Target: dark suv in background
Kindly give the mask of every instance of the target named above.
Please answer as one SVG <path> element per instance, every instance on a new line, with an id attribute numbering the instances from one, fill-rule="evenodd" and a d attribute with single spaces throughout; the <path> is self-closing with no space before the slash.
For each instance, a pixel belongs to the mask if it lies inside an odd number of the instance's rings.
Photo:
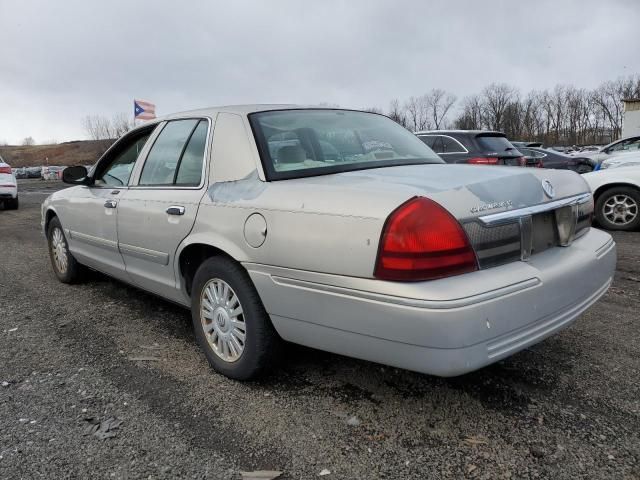
<path id="1" fill-rule="evenodd" d="M 527 166 L 524 156 L 512 145 L 504 134 L 500 132 L 479 130 L 438 130 L 434 131 L 421 131 L 414 133 L 447 163 L 462 163 L 490 165 Z"/>

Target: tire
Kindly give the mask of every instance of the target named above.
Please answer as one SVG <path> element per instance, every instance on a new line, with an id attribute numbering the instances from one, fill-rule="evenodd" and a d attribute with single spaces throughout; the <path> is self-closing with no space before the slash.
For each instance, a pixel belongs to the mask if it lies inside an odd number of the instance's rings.
<path id="1" fill-rule="evenodd" d="M 5 200 L 5 209 L 10 210 L 17 210 L 19 207 L 19 197 L 18 199 L 17 195 L 15 199 L 11 199 Z"/>
<path id="2" fill-rule="evenodd" d="M 191 297 L 192 320 L 197 341 L 214 370 L 230 378 L 238 380 L 246 380 L 258 377 L 272 369 L 279 359 L 282 348 L 282 341 L 272 325 L 271 321 L 247 272 L 235 261 L 227 257 L 215 256 L 204 261 L 197 270 L 193 281 Z M 223 292 L 226 284 L 228 293 Z M 221 301 L 222 298 L 231 302 Z M 241 313 L 237 313 L 240 306 Z"/>
<path id="3" fill-rule="evenodd" d="M 47 232 L 48 249 L 51 262 L 54 272 L 59 280 L 64 283 L 78 283 L 83 280 L 86 272 L 86 268 L 78 262 L 69 251 L 67 241 L 59 219 L 55 217 L 50 220 Z"/>
<path id="4" fill-rule="evenodd" d="M 596 218 L 600 226 L 606 229 L 610 230 L 631 231 L 640 228 L 640 191 L 630 187 L 614 187 L 605 191 L 598 196 L 596 203 Z"/>

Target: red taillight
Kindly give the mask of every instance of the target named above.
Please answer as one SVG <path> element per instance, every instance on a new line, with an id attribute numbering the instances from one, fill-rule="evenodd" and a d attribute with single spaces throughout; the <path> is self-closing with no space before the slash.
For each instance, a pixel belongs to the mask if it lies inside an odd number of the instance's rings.
<path id="1" fill-rule="evenodd" d="M 542 160 L 539 160 L 537 165 L 535 165 L 539 168 L 544 168 L 544 164 Z"/>
<path id="2" fill-rule="evenodd" d="M 468 160 L 467 163 L 471 164 L 475 164 L 494 165 L 498 164 L 499 160 L 497 157 L 475 157 Z"/>
<path id="3" fill-rule="evenodd" d="M 526 158 L 524 157 L 518 157 L 517 159 L 519 166 L 524 167 L 526 167 L 527 163 Z"/>
<path id="4" fill-rule="evenodd" d="M 5 167 L 0 167 L 0 174 L 11 174 L 12 172 L 10 165 Z"/>
<path id="5" fill-rule="evenodd" d="M 458 221 L 438 203 L 423 197 L 414 197 L 393 211 L 387 219 L 381 236 L 374 276 L 380 279 L 402 281 L 417 281 L 435 279 L 474 271 L 478 268 L 475 254 L 464 231 Z"/>

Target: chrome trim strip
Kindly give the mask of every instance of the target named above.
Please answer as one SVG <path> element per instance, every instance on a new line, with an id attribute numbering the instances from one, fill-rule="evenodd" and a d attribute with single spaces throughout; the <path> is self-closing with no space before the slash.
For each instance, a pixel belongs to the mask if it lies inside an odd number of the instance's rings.
<path id="1" fill-rule="evenodd" d="M 521 260 L 526 262 L 531 257 L 533 238 L 533 234 L 532 219 L 531 215 L 527 215 L 519 218 L 520 230 L 521 240 L 520 238 Z"/>
<path id="2" fill-rule="evenodd" d="M 394 296 L 336 286 L 301 280 L 270 275 L 274 283 L 281 286 L 314 291 L 331 295 L 346 296 L 363 300 L 395 304 L 415 308 L 438 309 L 448 309 L 464 307 L 474 305 L 535 287 L 542 283 L 540 279 L 535 277 L 510 285 L 475 295 L 452 300 L 425 300 Z"/>
<path id="3" fill-rule="evenodd" d="M 440 155 L 445 154 L 443 155 L 452 154 L 462 154 L 469 153 L 468 149 L 458 140 L 456 138 L 449 136 L 451 135 L 437 134 L 416 134 L 416 136 L 421 137 L 419 136 L 432 137 L 446 137 L 456 142 L 465 151 L 455 152 L 442 152 L 437 154 Z"/>
<path id="4" fill-rule="evenodd" d="M 121 254 L 145 260 L 162 265 L 168 265 L 169 259 L 169 254 L 144 248 L 131 245 L 124 244 L 120 243 L 119 248 Z"/>
<path id="5" fill-rule="evenodd" d="M 118 245 L 116 241 L 109 240 L 78 232 L 70 230 L 68 232 L 70 238 L 87 244 L 110 250 L 117 251 L 118 249 Z"/>
<path id="6" fill-rule="evenodd" d="M 561 207 L 586 203 L 591 197 L 591 193 L 585 193 L 541 204 L 503 212 L 481 216 L 477 218 L 484 224 L 490 226 L 517 220 L 519 218 L 525 216 L 532 215 L 556 209 Z"/>

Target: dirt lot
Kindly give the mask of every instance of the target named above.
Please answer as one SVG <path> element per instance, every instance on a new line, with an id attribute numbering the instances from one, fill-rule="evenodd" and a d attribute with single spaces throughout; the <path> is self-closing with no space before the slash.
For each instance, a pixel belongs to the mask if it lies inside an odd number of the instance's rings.
<path id="1" fill-rule="evenodd" d="M 195 343 L 187 311 L 96 273 L 85 285 L 69 286 L 58 283 L 51 270 L 39 224 L 39 204 L 56 184 L 21 182 L 21 210 L 0 213 L 0 478 L 240 478 L 240 471 L 262 469 L 285 471 L 282 478 L 314 478 L 327 468 L 327 479 L 414 478 L 579 478 L 640 479 L 640 233 L 618 234 L 619 269 L 610 292 L 571 328 L 490 368 L 455 379 L 440 379 L 297 347 L 289 348 L 284 366 L 269 378 L 256 383 L 238 383 L 211 372 Z M 122 422 L 105 440 L 87 433 L 112 417 Z"/>
<path id="2" fill-rule="evenodd" d="M 109 140 L 88 141 L 74 141 L 57 144 L 47 145 L 19 146 L 0 146 L 0 156 L 10 165 L 14 168 L 47 165 L 58 165 L 62 166 L 75 165 L 90 165 L 96 162 L 105 150 L 110 146 L 113 141 Z"/>

